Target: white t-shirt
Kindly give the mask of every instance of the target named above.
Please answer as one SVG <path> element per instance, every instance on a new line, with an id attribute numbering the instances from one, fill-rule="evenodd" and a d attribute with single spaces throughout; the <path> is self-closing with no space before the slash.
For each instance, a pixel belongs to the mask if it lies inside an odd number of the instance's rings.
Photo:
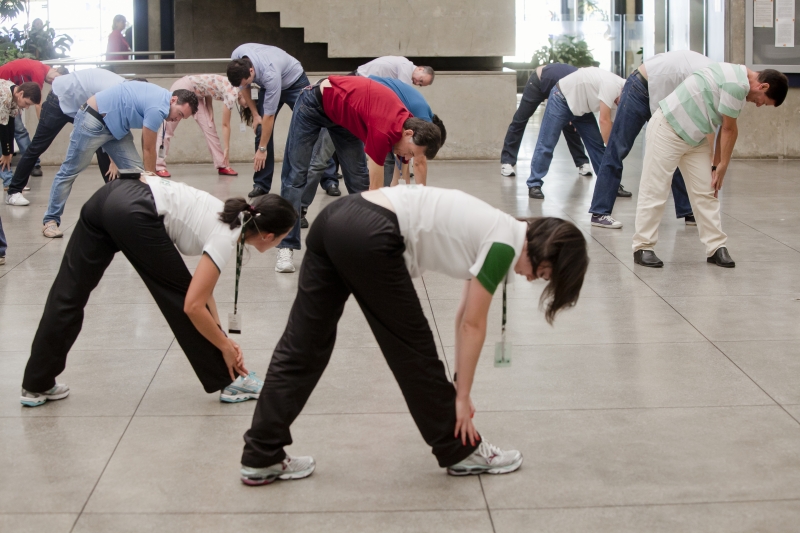
<path id="1" fill-rule="evenodd" d="M 509 274 L 509 282 L 513 279 L 513 269 L 522 250 L 527 228 L 527 224 L 461 191 L 414 185 L 403 185 L 395 187 L 380 189 L 394 207 L 405 244 L 404 259 L 411 277 L 420 277 L 427 269 L 459 279 L 469 279 L 476 277 L 490 293 L 494 293 L 499 283 Z"/>
<path id="2" fill-rule="evenodd" d="M 364 77 L 375 76 L 397 79 L 409 85 L 413 85 L 412 75 L 416 67 L 411 61 L 404 57 L 400 56 L 383 56 L 358 67 L 357 74 Z"/>
<path id="3" fill-rule="evenodd" d="M 696 52 L 685 50 L 657 54 L 644 62 L 645 69 L 647 73 L 651 115 L 659 108 L 659 102 L 671 94 L 682 83 L 695 72 L 707 67 L 711 64 L 712 60 L 705 56 Z"/>
<path id="4" fill-rule="evenodd" d="M 158 214 L 164 217 L 163 221 L 168 234 L 178 250 L 185 255 L 193 257 L 207 253 L 221 272 L 235 250 L 237 241 L 241 232 L 241 226 L 232 231 L 227 224 L 219 220 L 219 213 L 223 211 L 224 203 L 206 192 L 195 189 L 185 184 L 148 175 L 146 180 L 151 189 Z"/>
<path id="5" fill-rule="evenodd" d="M 615 74 L 597 67 L 585 67 L 577 70 L 561 79 L 558 84 L 562 93 L 566 100 L 569 108 L 576 117 L 589 113 L 599 113 L 601 101 L 611 109 L 612 120 L 615 116 L 617 106 L 614 101 L 620 96 L 625 80 Z"/>

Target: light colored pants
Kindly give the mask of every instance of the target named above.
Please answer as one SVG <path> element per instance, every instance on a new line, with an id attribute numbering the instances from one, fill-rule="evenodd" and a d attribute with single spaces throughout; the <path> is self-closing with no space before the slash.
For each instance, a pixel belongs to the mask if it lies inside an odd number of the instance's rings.
<path id="1" fill-rule="evenodd" d="M 194 117 L 205 137 L 208 148 L 211 153 L 215 168 L 224 168 L 224 153 L 217 132 L 213 116 L 213 99 L 209 97 L 198 97 L 198 110 Z M 166 170 L 166 157 L 168 153 L 170 141 L 174 134 L 179 122 L 166 122 L 166 127 L 162 126 L 158 132 L 157 148 L 164 144 L 164 158 L 157 157 L 156 170 Z M 185 89 L 194 92 L 194 85 L 189 81 L 182 78 L 174 83 L 169 91 L 173 92 L 178 89 Z"/>
<path id="2" fill-rule="evenodd" d="M 646 149 L 638 198 L 633 241 L 633 250 L 653 250 L 658 240 L 658 229 L 669 193 L 674 172 L 678 166 L 684 178 L 701 240 L 705 246 L 707 256 L 712 256 L 718 248 L 725 246 L 727 238 L 721 227 L 720 204 L 711 185 L 711 149 L 705 138 L 699 146 L 693 147 L 684 141 L 674 130 L 659 108 L 648 123 L 646 134 Z"/>

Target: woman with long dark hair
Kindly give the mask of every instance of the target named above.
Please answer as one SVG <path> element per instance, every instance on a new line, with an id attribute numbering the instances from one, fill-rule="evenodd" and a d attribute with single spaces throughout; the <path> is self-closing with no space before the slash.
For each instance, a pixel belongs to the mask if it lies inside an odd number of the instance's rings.
<path id="1" fill-rule="evenodd" d="M 121 250 L 139 274 L 155 300 L 206 391 L 221 391 L 220 401 L 238 402 L 257 398 L 263 383 L 245 368 L 242 350 L 223 331 L 212 293 L 222 270 L 236 250 L 240 254 L 246 244 L 261 252 L 276 246 L 295 224 L 297 216 L 291 204 L 275 194 L 262 195 L 249 205 L 244 198 L 232 198 L 225 202 L 185 184 L 148 175 L 138 179 L 117 179 L 100 188 L 82 207 L 79 220 L 67 246 L 61 266 L 50 292 L 34 341 L 23 379 L 21 404 L 32 407 L 67 397 L 70 391 L 66 385 L 56 383 L 55 379 L 65 368 L 67 356 L 82 327 L 84 306 L 117 252 Z M 180 255 L 202 256 L 192 276 Z"/>
<path id="2" fill-rule="evenodd" d="M 521 221 L 463 192 L 415 185 L 380 189 L 342 198 L 323 209 L 309 230 L 297 294 L 286 329 L 274 351 L 250 429 L 246 432 L 241 474 L 244 484 L 261 485 L 280 479 L 297 479 L 309 476 L 316 466 L 312 457 L 288 457 L 283 448 L 292 442 L 289 427 L 302 409 L 329 361 L 335 342 L 337 325 L 350 294 L 357 300 L 402 391 L 414 421 L 442 467 L 451 475 L 502 474 L 514 471 L 522 464 L 522 455 L 517 450 L 504 450 L 484 442 L 473 425 L 470 393 L 477 363 L 485 339 L 487 318 L 494 291 L 514 274 L 548 281 L 540 300 L 548 322 L 552 322 L 558 312 L 576 304 L 589 262 L 584 235 L 572 223 L 556 218 L 535 218 Z M 428 270 L 466 281 L 456 316 L 454 383 L 449 382 L 411 279 Z"/>

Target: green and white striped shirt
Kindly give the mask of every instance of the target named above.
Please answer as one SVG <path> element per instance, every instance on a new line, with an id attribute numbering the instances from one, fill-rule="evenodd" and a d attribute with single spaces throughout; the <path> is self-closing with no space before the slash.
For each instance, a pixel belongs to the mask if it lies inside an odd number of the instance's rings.
<path id="1" fill-rule="evenodd" d="M 659 103 L 661 110 L 677 134 L 686 142 L 692 146 L 698 146 L 708 134 L 713 133 L 722 122 L 722 115 L 736 119 L 743 108 L 750 89 L 745 66 L 726 63 L 713 63 L 707 67 L 694 73 L 688 78 L 672 93 Z"/>

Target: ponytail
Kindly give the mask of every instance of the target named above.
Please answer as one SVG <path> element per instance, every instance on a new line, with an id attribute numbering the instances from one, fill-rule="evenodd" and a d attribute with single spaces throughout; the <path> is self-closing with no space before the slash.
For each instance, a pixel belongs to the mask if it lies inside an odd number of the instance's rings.
<path id="1" fill-rule="evenodd" d="M 276 194 L 267 194 L 254 198 L 252 206 L 242 197 L 231 198 L 225 201 L 223 211 L 219 213 L 219 220 L 226 224 L 233 230 L 242 225 L 244 219 L 245 232 L 252 232 L 271 233 L 277 235 L 283 235 L 293 228 L 297 219 L 297 213 L 291 203 Z M 244 217 L 239 216 L 244 213 Z"/>

